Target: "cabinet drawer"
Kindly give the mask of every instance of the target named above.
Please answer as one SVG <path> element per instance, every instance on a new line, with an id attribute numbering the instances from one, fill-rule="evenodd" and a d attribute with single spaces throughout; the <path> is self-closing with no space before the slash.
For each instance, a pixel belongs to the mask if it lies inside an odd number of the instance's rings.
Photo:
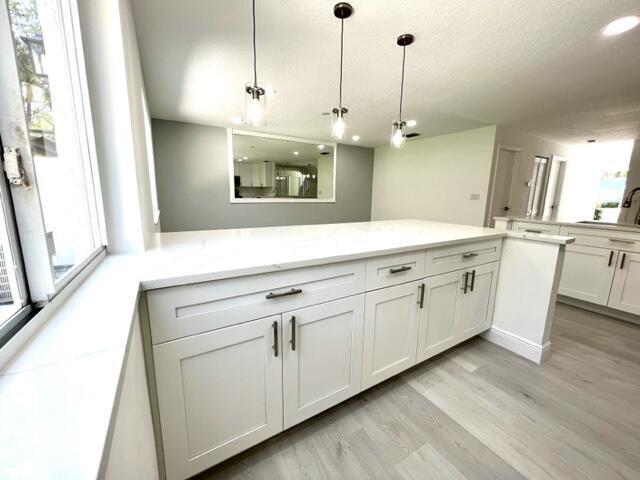
<path id="1" fill-rule="evenodd" d="M 251 320 L 364 292 L 365 284 L 365 261 L 355 261 L 228 279 L 148 291 L 147 295 L 152 341 L 155 344 L 240 323 Z"/>
<path id="2" fill-rule="evenodd" d="M 513 229 L 514 231 L 534 233 L 554 235 L 558 235 L 560 232 L 560 225 L 545 224 L 532 222 L 513 222 Z"/>
<path id="3" fill-rule="evenodd" d="M 424 265 L 425 257 L 424 250 L 401 254 L 370 258 L 366 262 L 366 289 L 367 291 L 408 282 L 424 277 Z"/>
<path id="4" fill-rule="evenodd" d="M 631 232 L 592 228 L 568 226 L 562 226 L 560 230 L 561 235 L 566 236 L 575 237 L 574 245 L 581 245 L 599 247 L 616 250 L 623 250 L 635 252 L 640 252 L 640 228 L 637 234 Z"/>
<path id="5" fill-rule="evenodd" d="M 501 240 L 491 240 L 434 249 L 427 250 L 425 258 L 425 276 L 430 276 L 465 268 L 471 266 L 492 262 L 500 259 L 501 244 Z"/>

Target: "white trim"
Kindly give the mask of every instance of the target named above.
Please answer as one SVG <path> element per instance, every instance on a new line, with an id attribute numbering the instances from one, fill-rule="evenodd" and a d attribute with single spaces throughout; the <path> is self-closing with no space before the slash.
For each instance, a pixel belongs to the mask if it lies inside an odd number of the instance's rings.
<path id="1" fill-rule="evenodd" d="M 495 148 L 492 163 L 492 170 L 490 178 L 490 185 L 488 199 L 488 207 L 485 218 L 485 225 L 488 226 L 493 218 L 493 211 L 494 199 L 498 166 L 498 162 L 500 151 L 503 150 L 511 151 L 517 154 L 522 152 L 524 148 L 513 145 L 497 142 Z"/>
<path id="2" fill-rule="evenodd" d="M 567 305 L 614 318 L 618 320 L 624 321 L 638 325 L 640 325 L 640 315 L 636 315 L 622 311 L 614 309 L 608 306 L 600 305 L 563 295 L 558 295 L 557 300 L 558 303 L 562 303 Z"/>
<path id="3" fill-rule="evenodd" d="M 491 329 L 481 334 L 482 337 L 488 341 L 519 355 L 529 360 L 539 364 L 548 357 L 551 351 L 551 342 L 548 341 L 541 345 L 509 332 L 494 326 Z"/>
<path id="4" fill-rule="evenodd" d="M 336 203 L 337 154 L 338 144 L 334 142 L 327 142 L 320 140 L 309 139 L 242 130 L 227 128 L 227 152 L 228 162 L 229 196 L 230 203 L 242 204 L 281 203 Z M 333 177 L 332 181 L 333 189 L 331 198 L 235 198 L 235 193 L 233 147 L 233 134 L 259 137 L 298 142 L 298 143 L 317 144 L 321 144 L 333 147 Z"/>

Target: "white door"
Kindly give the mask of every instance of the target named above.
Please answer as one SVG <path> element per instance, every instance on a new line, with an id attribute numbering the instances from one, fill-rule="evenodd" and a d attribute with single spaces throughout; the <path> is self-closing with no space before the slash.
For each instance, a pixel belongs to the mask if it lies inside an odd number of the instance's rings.
<path id="1" fill-rule="evenodd" d="M 417 334 L 419 317 L 419 301 L 421 285 L 421 281 L 417 281 L 367 293 L 365 301 L 365 318 L 362 384 L 364 390 L 414 365 L 416 357 Z"/>
<path id="2" fill-rule="evenodd" d="M 607 305 L 612 282 L 616 266 L 618 251 L 609 249 L 586 246 L 568 245 L 565 248 L 565 255 L 558 293 L 570 297 L 601 305 Z"/>
<path id="3" fill-rule="evenodd" d="M 459 323 L 459 319 L 461 314 L 464 271 L 455 271 L 450 273 L 443 274 L 428 278 L 424 282 L 425 288 L 423 305 L 420 318 L 417 352 L 417 362 L 423 361 L 453 346 L 456 342 L 456 327 Z"/>
<path id="4" fill-rule="evenodd" d="M 512 214 L 516 214 L 518 212 L 511 212 L 510 195 L 514 170 L 518 157 L 519 152 L 510 149 L 500 148 L 497 159 L 497 164 L 495 170 L 494 190 L 492 202 L 492 211 L 489 225 L 494 226 L 494 217 L 505 216 Z"/>
<path id="5" fill-rule="evenodd" d="M 364 294 L 298 310 L 283 314 L 283 339 L 284 427 L 288 428 L 360 392 L 361 387 L 362 354 L 364 319 Z"/>
<path id="6" fill-rule="evenodd" d="M 616 269 L 608 305 L 609 307 L 613 308 L 634 314 L 640 315 L 640 253 L 620 252 L 618 256 L 619 260 L 616 265 Z"/>
<path id="7" fill-rule="evenodd" d="M 164 453 L 168 480 L 185 479 L 242 451 L 283 430 L 282 413 L 282 350 L 281 317 L 277 315 L 153 346 Z"/>
<path id="8" fill-rule="evenodd" d="M 499 262 L 493 262 L 468 269 L 469 274 L 467 278 L 467 288 L 462 290 L 462 310 L 460 318 L 460 327 L 456 335 L 457 343 L 478 334 L 490 328 L 492 323 L 493 311 L 499 266 Z"/>

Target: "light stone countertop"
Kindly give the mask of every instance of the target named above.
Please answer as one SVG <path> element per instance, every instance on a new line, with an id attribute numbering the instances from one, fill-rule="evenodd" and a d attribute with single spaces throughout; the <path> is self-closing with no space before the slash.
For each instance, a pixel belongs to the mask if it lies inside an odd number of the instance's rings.
<path id="1" fill-rule="evenodd" d="M 66 480 L 96 478 L 107 453 L 105 449 L 114 420 L 114 412 L 140 291 L 243 275 L 247 275 L 463 243 L 471 241 L 513 237 L 534 241 L 561 244 L 571 243 L 572 238 L 511 232 L 487 228 L 412 220 L 342 224 L 206 231 L 156 234 L 149 249 L 137 255 L 108 255 L 78 288 L 64 301 L 48 306 L 50 317 L 16 357 L 5 367 L 0 376 L 0 417 L 2 421 L 0 440 L 0 478 L 62 478 Z"/>
<path id="2" fill-rule="evenodd" d="M 552 220 L 544 220 L 519 216 L 503 216 L 501 217 L 494 217 L 495 220 L 512 221 L 543 224 L 567 226 L 586 228 L 593 228 L 636 233 L 640 234 L 640 225 L 636 226 L 631 224 L 618 224 L 612 225 L 604 223 L 581 223 L 577 221 L 565 220 L 560 219 Z"/>

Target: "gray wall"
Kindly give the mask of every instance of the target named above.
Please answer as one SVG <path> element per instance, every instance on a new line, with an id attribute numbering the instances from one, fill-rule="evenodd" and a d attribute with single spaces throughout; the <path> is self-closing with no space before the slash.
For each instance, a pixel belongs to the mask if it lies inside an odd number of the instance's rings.
<path id="1" fill-rule="evenodd" d="M 153 119 L 152 128 L 162 232 L 246 227 L 369 221 L 371 217 L 371 201 L 373 170 L 373 149 L 343 145 L 339 145 L 337 155 L 336 203 L 294 203 L 232 204 L 229 200 L 229 186 L 226 130 L 222 128 Z"/>

